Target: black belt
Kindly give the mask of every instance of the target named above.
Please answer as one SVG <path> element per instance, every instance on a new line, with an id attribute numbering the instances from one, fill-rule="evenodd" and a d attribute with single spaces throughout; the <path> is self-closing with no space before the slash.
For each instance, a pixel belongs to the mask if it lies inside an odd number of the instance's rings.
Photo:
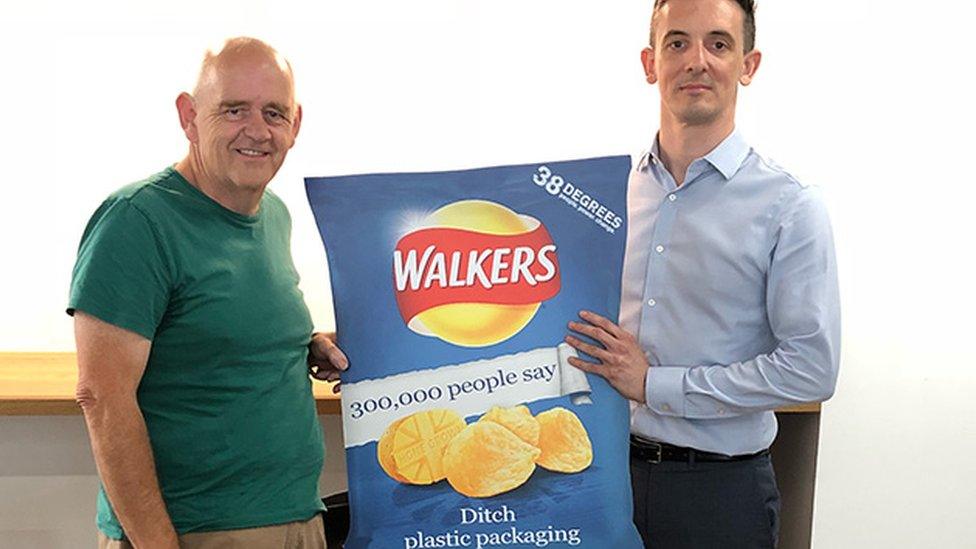
<path id="1" fill-rule="evenodd" d="M 768 455 L 768 450 L 763 450 L 757 453 L 731 456 L 727 455 L 702 451 L 653 441 L 630 435 L 630 458 L 651 463 L 659 463 L 663 461 L 690 462 L 725 462 L 744 461 Z"/>

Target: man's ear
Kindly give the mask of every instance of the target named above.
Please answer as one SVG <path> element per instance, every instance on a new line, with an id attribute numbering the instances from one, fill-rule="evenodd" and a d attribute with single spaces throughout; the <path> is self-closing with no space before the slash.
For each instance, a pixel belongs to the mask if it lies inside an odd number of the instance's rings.
<path id="1" fill-rule="evenodd" d="M 754 49 L 745 55 L 743 62 L 743 72 L 739 79 L 740 84 L 747 87 L 752 81 L 761 63 L 762 55 L 760 51 Z"/>
<path id="2" fill-rule="evenodd" d="M 195 120 L 197 114 L 193 97 L 189 93 L 183 92 L 176 98 L 176 105 L 181 126 L 188 140 L 192 143 L 197 143 L 199 138 Z"/>
<path id="3" fill-rule="evenodd" d="M 294 142 L 300 130 L 303 112 L 301 104 L 296 104 L 296 112 L 294 120 L 292 126 L 292 145 L 294 145 Z"/>
<path id="4" fill-rule="evenodd" d="M 641 59 L 646 79 L 649 84 L 654 84 L 657 82 L 657 78 L 654 57 L 654 49 L 651 47 L 646 47 L 641 52 Z"/>

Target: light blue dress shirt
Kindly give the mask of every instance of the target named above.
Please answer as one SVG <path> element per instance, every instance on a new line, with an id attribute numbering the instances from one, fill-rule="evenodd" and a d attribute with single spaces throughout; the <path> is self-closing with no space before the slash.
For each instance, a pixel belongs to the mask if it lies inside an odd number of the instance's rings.
<path id="1" fill-rule="evenodd" d="M 646 404 L 634 405 L 631 432 L 662 442 L 731 455 L 753 453 L 769 447 L 777 432 L 774 408 L 827 399 L 832 395 L 837 378 L 840 346 L 840 307 L 833 240 L 827 213 L 817 188 L 805 185 L 752 150 L 736 130 L 708 154 L 692 163 L 680 188 L 661 162 L 656 144 L 649 153 L 635 159 L 628 194 L 629 231 L 623 278 L 621 326 L 636 334 L 651 365 L 646 381 Z"/>

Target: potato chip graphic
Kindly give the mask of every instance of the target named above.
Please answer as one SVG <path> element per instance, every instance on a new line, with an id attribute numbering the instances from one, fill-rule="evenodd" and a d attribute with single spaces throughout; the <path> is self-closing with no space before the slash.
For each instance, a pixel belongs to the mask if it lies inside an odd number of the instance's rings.
<path id="1" fill-rule="evenodd" d="M 592 445 L 586 429 L 574 412 L 561 407 L 556 407 L 541 413 L 536 416 L 540 426 L 539 446 L 541 454 L 536 461 L 539 466 L 554 472 L 575 473 L 584 470 L 592 463 L 593 457 Z"/>
<path id="2" fill-rule="evenodd" d="M 535 469 L 535 460 L 539 454 L 539 449 L 525 442 L 508 429 L 491 421 L 479 421 L 468 426 L 455 437 L 448 446 L 444 456 L 444 467 L 447 473 L 447 480 L 455 490 L 468 497 L 483 498 L 494 496 L 514 489 L 526 482 Z"/>
<path id="3" fill-rule="evenodd" d="M 393 434 L 392 450 L 395 466 L 395 471 L 409 483 L 425 485 L 437 482 L 446 476 L 442 464 L 446 445 L 467 425 L 455 411 L 444 409 L 436 409 L 414 413 L 402 419 L 396 427 Z"/>
<path id="4" fill-rule="evenodd" d="M 404 483 L 408 483 L 407 479 L 398 473 L 393 453 L 393 445 L 394 435 L 398 426 L 403 422 L 405 418 L 400 418 L 389 425 L 380 438 L 377 447 L 377 455 L 380 466 L 390 477 L 399 482 Z"/>
<path id="5" fill-rule="evenodd" d="M 524 441 L 538 447 L 540 429 L 539 422 L 525 405 L 519 405 L 514 407 L 506 408 L 496 406 L 492 408 L 481 417 L 478 421 L 491 421 L 507 428 Z"/>

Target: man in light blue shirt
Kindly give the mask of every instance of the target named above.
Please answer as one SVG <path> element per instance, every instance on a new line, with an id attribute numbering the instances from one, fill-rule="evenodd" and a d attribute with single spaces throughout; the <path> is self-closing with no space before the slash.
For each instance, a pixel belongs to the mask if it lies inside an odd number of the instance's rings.
<path id="1" fill-rule="evenodd" d="M 656 547 L 775 547 L 778 534 L 779 497 L 768 452 L 777 430 L 774 408 L 828 399 L 834 391 L 839 363 L 840 321 L 836 267 L 830 225 L 820 194 L 753 151 L 733 124 L 738 85 L 749 85 L 761 62 L 761 53 L 754 48 L 755 29 L 753 0 L 656 0 L 652 21 L 651 44 L 641 55 L 648 82 L 660 87 L 661 128 L 649 152 L 635 159 L 628 190 L 628 234 L 619 325 L 584 310 L 569 329 L 599 342 L 598 346 L 570 334 L 568 343 L 597 359 L 598 364 L 572 359 L 579 368 L 604 376 L 619 392 L 633 401 L 631 459 L 636 524 L 646 544 Z"/>

